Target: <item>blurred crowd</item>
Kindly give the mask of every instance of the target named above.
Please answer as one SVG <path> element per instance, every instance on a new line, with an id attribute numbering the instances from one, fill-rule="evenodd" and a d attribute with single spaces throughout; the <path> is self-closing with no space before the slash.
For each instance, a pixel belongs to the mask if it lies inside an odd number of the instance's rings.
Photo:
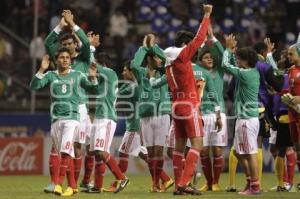
<path id="1" fill-rule="evenodd" d="M 251 45 L 255 42 L 261 41 L 268 35 L 276 44 L 276 48 L 280 49 L 294 42 L 300 29 L 300 17 L 299 12 L 300 0 L 213 0 L 209 1 L 199 0 L 92 0 L 85 1 L 81 0 L 38 0 L 38 36 L 33 39 L 34 11 L 34 0 L 0 0 L 0 101 L 8 104 L 14 103 L 24 107 L 29 107 L 30 93 L 27 86 L 32 74 L 32 59 L 35 58 L 39 61 L 45 52 L 43 41 L 46 36 L 58 23 L 60 19 L 59 15 L 63 9 L 71 9 L 74 14 L 76 23 L 82 27 L 86 32 L 93 31 L 99 34 L 101 39 L 101 46 L 98 51 L 105 51 L 113 58 L 116 72 L 120 74 L 122 60 L 132 59 L 137 49 L 141 44 L 145 33 L 154 32 L 160 40 L 158 42 L 162 48 L 166 48 L 171 42 L 177 30 L 184 29 L 195 31 L 202 16 L 201 6 L 204 1 L 214 4 L 214 12 L 212 21 L 214 29 L 222 42 L 223 34 L 234 32 L 237 36 L 240 46 Z M 9 31 L 13 33 L 24 42 L 20 43 Z"/>

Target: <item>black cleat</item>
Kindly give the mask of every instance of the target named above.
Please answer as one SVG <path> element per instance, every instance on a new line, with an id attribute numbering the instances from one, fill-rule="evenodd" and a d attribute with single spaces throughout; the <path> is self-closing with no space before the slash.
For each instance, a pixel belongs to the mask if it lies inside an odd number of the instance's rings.
<path id="1" fill-rule="evenodd" d="M 101 193 L 101 190 L 98 188 L 92 187 L 90 188 L 85 190 L 82 192 L 89 193 Z"/>
<path id="2" fill-rule="evenodd" d="M 121 191 L 128 185 L 129 181 L 129 179 L 127 178 L 123 179 L 125 180 L 120 180 L 116 181 L 117 183 L 116 188 L 114 192 L 115 193 L 117 193 Z"/>
<path id="3" fill-rule="evenodd" d="M 277 186 L 276 192 L 288 192 L 288 191 L 285 187 Z"/>
<path id="4" fill-rule="evenodd" d="M 182 192 L 186 194 L 193 195 L 201 195 L 201 192 L 197 190 L 197 189 L 190 185 L 186 185 L 188 186 L 181 186 L 183 187 L 178 186 L 177 191 Z M 184 195 L 182 194 L 177 194 L 180 195 Z"/>

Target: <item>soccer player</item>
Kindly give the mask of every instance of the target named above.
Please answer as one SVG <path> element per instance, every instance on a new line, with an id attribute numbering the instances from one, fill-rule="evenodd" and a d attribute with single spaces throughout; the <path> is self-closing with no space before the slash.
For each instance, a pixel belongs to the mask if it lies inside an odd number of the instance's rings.
<path id="1" fill-rule="evenodd" d="M 136 75 L 133 71 L 131 65 L 131 61 L 125 61 L 122 74 L 124 80 L 121 86 L 118 91 L 117 100 L 117 109 L 119 112 L 123 112 L 126 126 L 126 130 L 119 148 L 119 167 L 122 172 L 126 173 L 128 166 L 128 159 L 130 155 L 137 157 L 142 157 L 142 159 L 147 160 L 147 149 L 143 145 L 144 140 L 142 134 L 140 125 L 140 121 L 138 109 L 138 104 L 140 99 L 141 91 L 142 87 L 138 83 Z M 116 188 L 116 184 L 114 181 L 108 189 L 103 189 L 104 192 L 114 192 Z"/>
<path id="2" fill-rule="evenodd" d="M 96 97 L 96 107 L 95 118 L 93 122 L 92 127 L 90 139 L 90 150 L 94 151 L 96 163 L 95 164 L 95 182 L 94 187 L 87 190 L 87 193 L 100 193 L 101 187 L 102 189 L 104 170 L 105 172 L 105 164 L 109 167 L 112 172 L 117 180 L 116 183 L 116 188 L 114 192 L 117 193 L 125 188 L 129 181 L 123 174 L 114 158 L 110 153 L 110 148 L 116 127 L 117 115 L 116 116 L 115 104 L 117 96 L 118 89 L 117 85 L 118 83 L 118 79 L 116 73 L 111 69 L 98 65 L 96 70 L 100 73 L 99 82 L 99 91 L 100 95 Z"/>
<path id="3" fill-rule="evenodd" d="M 159 192 L 164 191 L 172 185 L 173 181 L 163 170 L 163 151 L 170 126 L 170 120 L 171 106 L 168 91 L 168 87 L 165 74 L 163 78 L 159 70 L 164 69 L 162 66 L 166 60 L 163 51 L 155 43 L 155 36 L 152 34 L 147 34 L 144 39 L 143 46 L 138 49 L 132 62 L 132 68 L 134 73 L 136 74 L 137 80 L 142 89 L 142 91 L 138 109 L 141 120 L 141 130 L 144 136 L 149 158 L 148 163 L 149 168 L 152 178 L 152 183 L 151 192 Z M 163 182 L 160 188 L 159 178 L 161 177 Z M 147 67 L 142 67 L 144 65 Z"/>
<path id="4" fill-rule="evenodd" d="M 90 150 L 90 127 L 87 131 L 85 143 L 86 147 L 86 153 L 84 161 L 84 175 L 82 180 L 80 184 L 80 187 L 86 189 L 90 189 L 94 186 L 90 183 L 90 177 L 93 171 L 94 165 L 94 152 Z M 87 34 L 90 44 L 90 48 L 91 54 L 90 56 L 91 62 L 98 63 L 101 65 L 106 67 L 105 63 L 101 62 L 98 62 L 101 60 L 97 60 L 95 61 L 94 53 L 96 49 L 100 44 L 100 39 L 99 35 L 95 34 L 92 33 L 94 32 L 88 32 Z M 106 167 L 103 167 L 104 169 L 102 170 L 104 176 L 105 168 Z"/>
<path id="5" fill-rule="evenodd" d="M 44 73 L 48 68 L 50 63 L 48 54 L 44 56 L 39 71 L 33 78 L 30 84 L 31 89 L 37 90 L 46 86 L 50 86 L 51 98 L 51 117 L 52 121 L 51 128 L 51 136 L 52 136 L 55 149 L 60 153 L 60 162 L 58 171 L 58 175 L 55 175 L 54 184 L 54 193 L 63 196 L 71 196 L 77 188 L 73 172 L 70 172 L 71 178 L 70 176 L 69 187 L 63 192 L 62 186 L 67 169 L 72 170 L 73 164 L 72 157 L 74 157 L 73 139 L 79 127 L 79 113 L 80 95 L 78 89 L 80 87 L 93 92 L 97 94 L 98 83 L 96 77 L 96 70 L 92 67 L 89 74 L 92 82 L 88 81 L 87 77 L 80 72 L 72 70 L 70 66 L 71 64 L 71 55 L 68 49 L 62 48 L 57 51 L 56 60 L 57 70 Z"/>
<path id="6" fill-rule="evenodd" d="M 235 89 L 234 104 L 235 112 L 237 116 L 237 119 L 235 127 L 234 148 L 238 158 L 243 168 L 247 181 L 245 189 L 238 194 L 253 195 L 260 194 L 260 186 L 258 178 L 257 157 L 257 138 L 259 129 L 258 108 L 259 73 L 255 67 L 257 60 L 257 56 L 254 50 L 250 48 L 242 48 L 237 50 L 236 55 L 237 66 L 230 64 L 230 60 L 232 56 L 232 51 L 236 45 L 235 37 L 233 35 L 229 35 L 226 39 L 226 49 L 223 55 L 222 65 L 225 71 L 233 75 L 237 81 Z"/>
<path id="7" fill-rule="evenodd" d="M 216 90 L 215 92 L 211 91 L 206 91 L 207 89 L 204 90 L 204 96 L 201 101 L 201 111 L 203 115 L 204 128 L 203 147 L 201 151 L 201 157 L 202 169 L 207 181 L 205 185 L 199 191 L 206 191 L 210 190 L 215 191 L 220 191 L 221 189 L 218 183 L 221 172 L 224 164 L 223 151 L 222 147 L 227 146 L 227 124 L 225 112 L 225 108 L 223 94 L 224 80 L 223 82 L 224 70 L 221 66 L 220 67 L 224 50 L 220 42 L 214 37 L 213 32 L 211 27 L 209 27 L 208 32 L 208 37 L 213 44 L 212 48 L 207 49 L 205 46 L 200 53 L 199 59 L 201 68 L 206 68 L 213 82 L 211 86 Z M 214 159 L 213 157 L 213 166 L 212 166 L 209 154 L 211 148 Z M 222 128 L 218 133 L 216 124 L 218 124 L 221 122 Z M 218 101 L 213 101 L 212 98 L 214 98 Z"/>
<path id="8" fill-rule="evenodd" d="M 263 42 L 259 42 L 254 45 L 254 48 L 258 55 L 257 54 L 259 61 L 256 63 L 256 67 L 260 75 L 260 81 L 259 94 L 258 96 L 260 104 L 259 106 L 260 122 L 260 126 L 258 138 L 257 143 L 258 141 L 258 163 L 259 181 L 261 182 L 262 173 L 263 169 L 263 154 L 262 143 L 264 138 L 269 138 L 270 136 L 270 131 L 269 133 L 270 125 L 270 120 L 272 117 L 272 110 L 270 101 L 272 100 L 272 99 L 268 92 L 267 87 L 266 81 L 270 80 L 267 76 L 268 71 L 272 69 L 271 65 L 267 64 L 265 60 L 266 60 L 267 50 L 267 45 Z M 282 88 L 278 88 L 276 90 L 278 91 Z M 270 74 L 274 74 L 274 72 L 270 72 Z M 268 84 L 272 87 L 274 85 Z M 277 86 L 280 87 L 281 85 Z"/>
<path id="9" fill-rule="evenodd" d="M 288 73 L 289 81 L 289 90 L 288 88 L 289 93 L 293 96 L 290 102 L 291 104 L 288 106 L 298 106 L 300 103 L 300 85 L 299 87 L 300 78 L 300 34 L 299 34 L 297 43 L 288 48 L 288 58 L 290 63 L 295 64 L 289 69 Z M 300 114 L 290 107 L 288 111 L 290 123 L 289 124 L 292 141 L 297 154 L 297 163 L 299 169 L 300 167 L 300 131 L 299 127 L 300 121 Z M 300 190 L 300 182 L 297 186 L 298 190 Z"/>
<path id="10" fill-rule="evenodd" d="M 282 86 L 282 80 L 276 76 L 277 70 L 276 66 L 274 68 L 266 62 L 268 49 L 273 50 L 274 45 L 270 41 L 268 45 L 262 42 L 259 42 L 253 45 L 259 59 L 255 66 L 258 71 L 260 75 L 260 82 L 258 98 L 260 103 L 259 106 L 259 115 L 260 113 L 259 119 L 260 123 L 259 127 L 259 133 L 257 143 L 258 141 L 258 161 L 259 181 L 261 182 L 262 173 L 263 169 L 263 162 L 262 143 L 263 139 L 270 137 L 269 129 L 274 123 L 272 112 L 272 102 L 271 104 L 272 99 L 269 93 L 268 88 L 270 87 L 275 90 L 279 92 Z M 237 164 L 234 156 L 233 149 L 232 147 L 229 160 L 230 168 L 229 172 L 231 182 L 234 177 L 235 173 L 234 175 L 235 169 L 230 169 L 232 168 L 236 168 Z M 232 181 L 226 191 L 236 191 Z"/>
<path id="11" fill-rule="evenodd" d="M 76 25 L 73 19 L 73 14 L 68 10 L 64 10 L 62 13 L 62 18 L 59 25 L 49 34 L 45 40 L 45 45 L 47 52 L 52 60 L 59 46 L 62 46 L 70 50 L 72 61 L 72 69 L 82 72 L 83 74 L 87 74 L 90 63 L 90 44 L 88 39 L 84 32 L 80 27 Z M 88 132 L 90 125 L 90 118 L 89 118 L 87 105 L 88 99 L 85 91 L 81 88 L 79 98 L 80 96 L 79 114 L 80 112 L 80 130 L 76 134 L 74 138 L 74 146 L 75 150 L 74 167 L 75 176 L 76 184 L 80 173 L 82 159 L 81 154 L 81 145 L 85 143 L 86 135 Z M 56 174 L 55 170 L 57 170 L 57 166 L 59 161 L 58 157 L 55 153 L 51 153 L 49 159 L 50 170 L 50 174 Z M 76 37 L 70 33 L 66 33 L 61 36 L 62 30 L 69 30 L 73 31 L 77 35 L 81 42 L 80 53 L 76 50 L 78 45 Z M 50 185 L 44 189 L 51 192 L 52 186 Z"/>
<path id="12" fill-rule="evenodd" d="M 198 163 L 199 153 L 202 147 L 203 128 L 199 108 L 199 94 L 197 91 L 196 81 L 193 74 L 191 59 L 197 51 L 197 50 L 204 41 L 206 36 L 208 26 L 210 22 L 209 19 L 212 9 L 212 5 L 204 5 L 204 17 L 196 35 L 192 40 L 182 31 L 176 34 L 174 42 L 175 46 L 167 48 L 164 52 L 166 57 L 166 71 L 168 83 L 172 96 L 172 114 L 174 123 L 176 140 L 175 149 L 173 153 L 173 161 L 175 180 L 175 189 L 173 193 L 176 195 L 192 194 L 190 195 L 200 195 L 201 193 L 193 187 L 189 185 L 191 179 L 194 173 L 197 163 Z M 188 137 L 191 143 L 191 147 L 187 154 L 184 170 L 182 170 L 182 160 L 184 156 L 184 151 L 186 143 Z"/>
<path id="13" fill-rule="evenodd" d="M 275 144 L 277 151 L 275 162 L 275 171 L 277 179 L 277 183 L 276 190 L 278 192 L 283 192 L 290 191 L 293 187 L 293 181 L 294 173 L 296 162 L 296 156 L 294 151 L 292 147 L 293 146 L 289 131 L 289 126 L 288 107 L 283 103 L 281 101 L 280 95 L 275 94 L 273 98 L 273 110 L 275 118 L 277 123 L 276 127 L 277 131 L 276 137 Z M 283 89 L 288 89 L 288 77 L 287 70 L 290 66 L 287 57 L 287 51 L 283 50 L 281 53 L 280 59 L 278 62 L 278 68 L 285 72 L 284 76 L 280 76 L 284 79 Z M 277 67 L 276 63 L 273 59 L 272 53 L 269 49 L 267 62 Z M 285 173 L 285 171 L 285 158 L 286 156 L 287 168 Z"/>

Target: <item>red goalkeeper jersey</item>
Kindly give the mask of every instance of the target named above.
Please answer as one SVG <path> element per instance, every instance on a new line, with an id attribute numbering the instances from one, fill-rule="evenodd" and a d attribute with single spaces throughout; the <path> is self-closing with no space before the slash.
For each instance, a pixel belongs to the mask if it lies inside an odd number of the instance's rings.
<path id="1" fill-rule="evenodd" d="M 176 109 L 186 109 L 187 107 L 191 108 L 199 106 L 199 94 L 197 91 L 196 81 L 193 74 L 192 64 L 191 60 L 194 55 L 198 49 L 204 41 L 206 37 L 208 26 L 210 22 L 209 18 L 204 17 L 197 33 L 193 40 L 184 47 L 183 48 L 171 47 L 167 48 L 164 52 L 166 56 L 166 73 L 169 87 L 171 91 L 171 95 L 173 106 L 176 105 Z"/>
<path id="2" fill-rule="evenodd" d="M 289 93 L 290 93 L 294 96 L 300 96 L 300 66 L 296 66 L 294 65 L 289 69 L 288 73 L 289 83 Z M 295 111 L 293 109 L 289 108 L 289 117 L 291 122 L 295 121 L 300 119 L 300 114 L 299 114 Z"/>

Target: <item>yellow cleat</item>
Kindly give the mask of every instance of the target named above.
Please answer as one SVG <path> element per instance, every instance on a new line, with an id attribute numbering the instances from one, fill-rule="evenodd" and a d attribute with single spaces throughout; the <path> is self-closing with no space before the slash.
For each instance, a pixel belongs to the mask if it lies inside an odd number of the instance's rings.
<path id="1" fill-rule="evenodd" d="M 62 196 L 72 196 L 74 193 L 73 189 L 70 187 L 69 187 L 64 191 L 65 192 L 60 195 Z"/>
<path id="2" fill-rule="evenodd" d="M 210 187 L 206 184 L 198 190 L 201 192 L 211 191 L 211 187 Z"/>
<path id="3" fill-rule="evenodd" d="M 170 180 L 163 183 L 160 188 L 162 192 L 166 192 L 167 190 L 168 189 L 174 185 L 174 181 L 170 178 Z"/>
<path id="4" fill-rule="evenodd" d="M 64 192 L 63 191 L 62 186 L 60 185 L 55 185 L 54 190 L 53 192 L 55 193 L 53 194 L 60 195 Z"/>
<path id="5" fill-rule="evenodd" d="M 79 192 L 79 189 L 77 188 L 74 189 L 73 187 L 73 193 L 76 194 Z"/>
<path id="6" fill-rule="evenodd" d="M 219 185 L 220 184 L 213 184 L 212 186 L 212 190 L 213 192 L 217 192 L 221 191 L 221 189 Z"/>

